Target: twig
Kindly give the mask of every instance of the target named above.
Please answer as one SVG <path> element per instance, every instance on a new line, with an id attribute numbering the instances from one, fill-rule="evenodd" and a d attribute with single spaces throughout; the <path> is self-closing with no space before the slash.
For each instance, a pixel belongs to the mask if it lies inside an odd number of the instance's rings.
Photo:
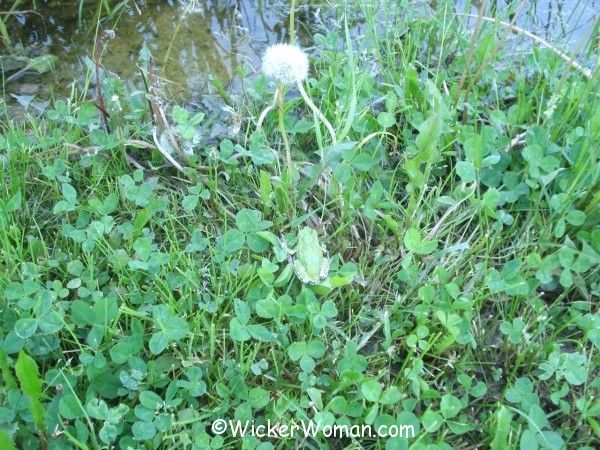
<path id="1" fill-rule="evenodd" d="M 42 18 L 44 17 L 42 14 L 34 10 L 20 10 L 16 11 L 0 11 L 0 16 L 20 15 L 31 14 L 36 15 Z"/>
<path id="2" fill-rule="evenodd" d="M 127 153 L 125 151 L 126 158 L 129 163 L 138 169 L 143 170 L 145 170 L 145 167 L 140 164 L 137 160 Z"/>
<path id="3" fill-rule="evenodd" d="M 136 10 L 139 16 L 140 15 L 141 17 L 142 13 L 142 12 L 137 4 L 137 3 L 135 0 L 131 3 L 133 3 Z"/>
<path id="4" fill-rule="evenodd" d="M 103 117 L 105 117 L 110 118 L 110 114 L 98 103 L 94 103 L 94 106 L 102 113 Z M 106 127 L 108 128 L 108 126 Z M 108 129 L 106 130 L 108 131 Z"/>
<path id="5" fill-rule="evenodd" d="M 154 143 L 156 147 L 163 156 L 177 169 L 182 172 L 184 172 L 184 170 L 182 166 L 165 150 L 161 146 L 157 136 L 157 128 L 153 126 L 152 134 Z"/>
<path id="6" fill-rule="evenodd" d="M 163 110 L 160 105 L 156 105 L 158 111 L 161 118 L 170 141 L 177 153 L 182 157 L 184 156 L 182 152 L 176 139 L 171 130 L 170 125 Z"/>
<path id="7" fill-rule="evenodd" d="M 6 83 L 8 83 L 12 81 L 21 75 L 31 68 L 28 67 L 25 67 L 17 71 L 8 77 L 6 79 Z"/>
<path id="8" fill-rule="evenodd" d="M 129 139 L 125 141 L 125 146 L 131 146 L 137 148 L 153 149 L 156 148 L 156 145 L 145 141 L 134 139 Z M 211 167 L 207 166 L 194 166 L 193 168 L 198 171 L 205 172 L 211 170 Z M 241 154 L 237 154 L 232 156 L 234 158 L 238 158 L 242 156 Z M 151 170 L 155 170 L 155 168 Z"/>

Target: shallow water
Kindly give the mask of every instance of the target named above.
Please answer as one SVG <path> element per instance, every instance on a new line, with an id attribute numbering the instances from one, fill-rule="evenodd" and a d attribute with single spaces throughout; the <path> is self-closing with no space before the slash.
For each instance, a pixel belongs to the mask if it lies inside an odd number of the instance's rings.
<path id="1" fill-rule="evenodd" d="M 530 1 L 526 0 L 515 22 L 516 25 L 533 33 L 564 50 L 569 50 L 577 53 L 584 48 L 590 38 L 596 22 L 600 16 L 600 0 L 546 0 Z M 487 0 L 487 11 L 492 11 L 491 15 L 502 15 L 508 10 L 508 5 L 520 3 L 509 0 Z M 456 7 L 457 11 L 476 14 L 484 0 L 459 0 Z"/>
<path id="2" fill-rule="evenodd" d="M 192 103 L 216 92 L 211 79 L 216 79 L 226 88 L 235 86 L 237 70 L 245 66 L 257 68 L 265 45 L 286 40 L 289 2 L 282 0 L 136 0 L 130 1 L 109 20 L 105 20 L 102 27 L 115 30 L 115 37 L 108 42 L 102 58 L 103 67 L 127 80 L 138 77 L 137 61 L 142 48 L 147 47 L 162 69 L 161 75 L 169 81 L 169 92 L 175 97 Z M 79 14 L 79 0 L 37 0 L 36 11 L 15 15 L 9 22 L 9 30 L 15 42 L 21 42 L 31 54 L 47 52 L 61 56 L 56 71 L 44 76 L 23 76 L 9 87 L 9 93 L 17 95 L 64 96 L 75 79 L 79 81 L 92 52 L 96 25 L 97 0 L 87 2 Z M 564 48 L 575 50 L 587 39 L 600 12 L 600 0 L 546 0 L 527 2 L 518 20 L 517 24 Z M 319 27 L 320 14 L 327 14 L 328 5 L 310 1 L 311 6 L 301 6 L 297 15 L 301 42 L 305 45 L 311 45 L 311 30 Z M 456 11 L 476 13 L 479 6 L 477 1 L 461 0 L 456 2 Z M 506 0 L 491 0 L 486 3 L 501 15 L 506 9 Z M 300 6 L 309 2 L 299 1 Z"/>
<path id="3" fill-rule="evenodd" d="M 242 66 L 257 67 L 264 47 L 269 44 L 283 41 L 287 32 L 287 7 L 283 1 L 225 0 L 166 1 L 154 0 L 138 1 L 129 4 L 104 24 L 103 29 L 114 29 L 115 37 L 107 42 L 102 58 L 103 67 L 125 79 L 139 78 L 138 59 L 143 47 L 148 49 L 161 69 L 161 76 L 167 80 L 172 94 L 193 102 L 206 94 L 214 94 L 215 90 L 211 79 L 216 79 L 226 88 L 235 77 L 237 72 Z M 11 34 L 34 54 L 45 52 L 61 56 L 53 75 L 41 77 L 44 83 L 50 84 L 55 94 L 64 94 L 72 82 L 80 78 L 93 52 L 94 35 L 96 31 L 95 2 L 90 3 L 95 8 L 82 11 L 82 20 L 78 20 L 78 1 L 38 1 L 36 12 L 17 15 L 12 24 Z M 305 42 L 305 35 L 300 27 L 300 41 Z"/>

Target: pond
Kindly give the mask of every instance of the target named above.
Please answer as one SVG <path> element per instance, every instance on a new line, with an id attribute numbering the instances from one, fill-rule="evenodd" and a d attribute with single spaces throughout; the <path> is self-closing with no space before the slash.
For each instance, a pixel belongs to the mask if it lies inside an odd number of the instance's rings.
<path id="1" fill-rule="evenodd" d="M 110 18 L 102 22 L 102 27 L 114 30 L 114 38 L 107 42 L 102 58 L 103 67 L 127 80 L 139 78 L 138 59 L 142 49 L 148 49 L 162 69 L 161 76 L 168 81 L 168 91 L 174 98 L 196 103 L 216 95 L 215 82 L 232 91 L 236 85 L 238 71 L 243 67 L 258 68 L 265 45 L 286 40 L 289 6 L 287 1 L 249 0 L 138 0 L 117 2 Z M 86 65 L 92 66 L 93 43 L 97 28 L 98 2 L 37 0 L 35 10 L 17 12 L 6 19 L 12 40 L 24 46 L 23 52 L 31 56 L 47 53 L 60 56 L 54 71 L 41 77 L 29 71 L 13 74 L 8 90 L 10 101 L 28 102 L 35 95 L 42 98 L 67 96 L 73 82 L 82 78 Z M 600 12 L 600 0 L 527 1 L 517 24 L 564 48 L 575 50 L 583 48 L 582 42 L 588 39 Z M 325 4 L 300 1 L 298 15 L 300 39 L 303 46 L 311 46 L 311 34 L 317 29 L 323 30 L 332 7 Z M 456 11 L 476 13 L 480 3 L 461 0 L 456 3 Z M 506 0 L 487 1 L 488 7 L 500 12 L 506 9 Z M 436 2 L 431 0 L 419 13 L 426 14 Z M 5 58 L 4 66 L 11 66 Z"/>

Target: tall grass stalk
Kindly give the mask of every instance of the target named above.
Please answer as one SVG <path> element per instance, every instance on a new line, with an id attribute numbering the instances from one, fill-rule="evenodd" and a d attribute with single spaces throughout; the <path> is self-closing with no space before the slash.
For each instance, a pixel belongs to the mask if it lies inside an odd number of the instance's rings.
<path id="1" fill-rule="evenodd" d="M 290 1 L 289 24 L 289 34 L 290 44 L 295 45 L 296 45 L 295 17 L 296 0 L 292 0 Z"/>

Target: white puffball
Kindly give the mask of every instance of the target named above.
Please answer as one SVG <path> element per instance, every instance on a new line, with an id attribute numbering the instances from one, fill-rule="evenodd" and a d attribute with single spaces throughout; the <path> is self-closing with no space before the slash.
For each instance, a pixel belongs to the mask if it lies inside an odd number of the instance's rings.
<path id="1" fill-rule="evenodd" d="M 275 44 L 267 48 L 263 57 L 262 64 L 263 72 L 274 81 L 279 84 L 289 85 L 301 82 L 306 79 L 308 75 L 309 63 L 307 54 L 298 47 L 293 45 L 285 44 Z"/>

